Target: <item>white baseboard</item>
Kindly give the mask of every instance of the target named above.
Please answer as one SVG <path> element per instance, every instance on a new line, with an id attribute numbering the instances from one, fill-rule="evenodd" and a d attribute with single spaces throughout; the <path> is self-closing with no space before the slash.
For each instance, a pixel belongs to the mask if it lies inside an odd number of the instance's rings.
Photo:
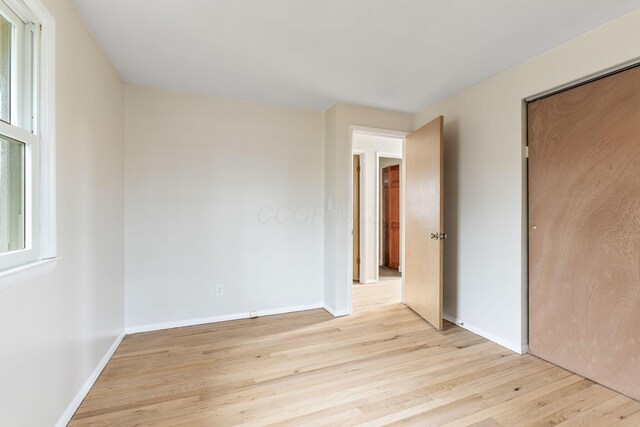
<path id="1" fill-rule="evenodd" d="M 335 310 L 327 305 L 324 305 L 323 307 L 325 311 L 326 311 L 335 317 L 339 317 L 349 315 L 351 314 L 351 311 L 347 309 L 341 310 Z"/>
<path id="2" fill-rule="evenodd" d="M 445 314 L 442 315 L 444 319 L 461 327 L 475 334 L 483 337 L 493 342 L 519 354 L 524 354 L 528 353 L 528 345 L 520 345 L 485 331 L 451 315 Z"/>
<path id="3" fill-rule="evenodd" d="M 241 313 L 232 314 L 209 317 L 151 324 L 126 327 L 126 333 L 131 334 L 154 331 L 188 326 L 192 326 L 212 323 L 251 318 L 249 311 Z M 257 311 L 257 317 L 289 313 L 324 308 L 322 303 L 313 304 L 280 308 Z"/>
<path id="4" fill-rule="evenodd" d="M 124 338 L 126 334 L 124 329 L 118 336 L 100 361 L 89 377 L 82 386 L 64 412 L 56 424 L 56 427 L 65 427 L 69 422 L 84 399 L 90 390 Z"/>
<path id="5" fill-rule="evenodd" d="M 186 326 L 190 326 L 249 318 L 249 313 L 233 314 L 186 320 L 128 327 L 120 333 L 76 395 L 56 424 L 56 427 L 63 427 L 67 425 L 106 365 L 126 335 L 131 334 Z M 485 331 L 447 314 L 443 314 L 444 319 L 517 353 L 522 354 L 528 353 L 528 345 L 521 346 Z M 257 312 L 258 317 L 296 312 L 322 308 L 335 317 L 350 315 L 350 310 L 335 310 L 323 303 L 264 310 Z"/>
<path id="6" fill-rule="evenodd" d="M 56 424 L 56 427 L 65 427 L 69 422 L 107 364 L 126 335 L 135 333 L 153 331 L 185 326 L 189 326 L 233 320 L 250 318 L 250 313 L 234 314 L 187 320 L 144 325 L 129 327 L 122 331 L 100 361 L 90 376 L 85 382 L 65 411 Z M 321 303 L 306 305 L 264 310 L 256 312 L 258 317 L 302 311 L 314 309 L 319 309 L 325 306 Z"/>

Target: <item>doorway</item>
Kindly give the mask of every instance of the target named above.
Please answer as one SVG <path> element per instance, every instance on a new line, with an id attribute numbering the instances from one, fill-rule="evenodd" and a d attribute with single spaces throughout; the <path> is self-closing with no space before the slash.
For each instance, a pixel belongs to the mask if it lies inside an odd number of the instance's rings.
<path id="1" fill-rule="evenodd" d="M 360 153 L 361 159 L 359 227 L 360 237 L 359 241 L 360 259 L 359 272 L 360 284 L 374 284 L 380 287 L 380 249 L 381 196 L 380 158 L 393 157 L 403 159 L 398 166 L 400 202 L 398 272 L 400 277 L 398 302 L 404 303 L 416 313 L 439 330 L 443 329 L 442 307 L 443 303 L 443 242 L 447 236 L 444 230 L 443 202 L 444 116 L 439 116 L 410 134 L 366 128 L 351 127 L 351 155 Z M 353 298 L 355 286 L 350 279 L 348 290 L 348 303 L 352 313 L 354 304 Z M 352 181 L 347 188 L 350 196 L 350 207 L 354 206 Z M 349 252 L 353 251 L 353 227 L 349 237 Z M 373 196 L 379 200 L 372 207 Z M 375 157 L 375 168 L 370 167 Z M 372 181 L 377 188 L 372 192 Z M 385 155 L 390 149 L 392 156 Z M 371 246 L 372 239 L 377 243 Z"/>
<path id="2" fill-rule="evenodd" d="M 397 293 L 393 300 L 402 301 L 402 230 L 401 226 L 402 204 L 402 162 L 404 138 L 396 133 L 368 129 L 366 130 L 354 130 L 352 137 L 352 213 L 353 227 L 352 236 L 353 286 L 393 286 Z M 384 173 L 389 179 L 389 171 L 393 177 L 392 188 L 385 188 Z M 391 256 L 391 262 L 384 260 L 385 249 L 387 254 Z"/>

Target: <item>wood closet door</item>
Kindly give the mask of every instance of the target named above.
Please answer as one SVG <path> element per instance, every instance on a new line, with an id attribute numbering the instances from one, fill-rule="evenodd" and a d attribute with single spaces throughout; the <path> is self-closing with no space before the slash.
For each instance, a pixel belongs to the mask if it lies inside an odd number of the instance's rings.
<path id="1" fill-rule="evenodd" d="M 387 242 L 389 255 L 388 267 L 398 270 L 400 263 L 400 182 L 399 165 L 389 166 L 389 188 L 387 210 L 388 208 L 388 238 Z"/>
<path id="2" fill-rule="evenodd" d="M 383 182 L 382 200 L 383 214 L 383 265 L 390 268 L 398 270 L 400 263 L 400 167 L 397 165 L 387 167 L 382 170 Z"/>
<path id="3" fill-rule="evenodd" d="M 632 397 L 640 400 L 640 68 L 633 68 L 528 104 L 529 184 L 529 327 L 531 353 Z"/>
<path id="4" fill-rule="evenodd" d="M 389 217 L 389 168 L 387 167 L 382 169 L 382 181 L 383 185 L 382 194 L 382 220 L 383 222 L 382 231 L 383 259 L 383 265 L 388 267 L 389 265 Z"/>

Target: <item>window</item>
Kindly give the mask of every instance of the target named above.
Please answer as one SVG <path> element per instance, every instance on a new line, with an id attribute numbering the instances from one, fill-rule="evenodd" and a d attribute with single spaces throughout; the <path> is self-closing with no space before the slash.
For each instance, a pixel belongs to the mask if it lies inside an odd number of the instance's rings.
<path id="1" fill-rule="evenodd" d="M 52 219 L 47 217 L 51 212 L 50 186 L 47 181 L 50 177 L 47 172 L 52 170 L 51 163 L 52 147 L 44 151 L 44 159 L 42 155 L 43 142 L 52 143 L 48 137 L 43 138 L 43 130 L 49 126 L 41 120 L 44 98 L 51 105 L 52 97 L 40 82 L 52 82 L 41 78 L 41 26 L 36 13 L 20 0 L 0 0 L 0 271 L 39 260 L 53 255 L 42 250 L 43 240 L 46 247 L 51 245 L 46 241 L 52 230 L 41 229 L 41 224 L 52 224 Z M 50 112 L 44 116 L 53 117 Z M 41 187 L 46 191 L 41 194 Z M 33 5 L 37 2 L 27 1 Z"/>

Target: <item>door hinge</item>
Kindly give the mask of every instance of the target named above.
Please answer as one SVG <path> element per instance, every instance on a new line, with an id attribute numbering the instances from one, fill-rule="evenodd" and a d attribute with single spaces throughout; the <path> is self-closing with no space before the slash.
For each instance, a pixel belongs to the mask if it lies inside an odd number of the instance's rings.
<path id="1" fill-rule="evenodd" d="M 525 158 L 529 158 L 529 146 L 525 146 Z"/>
<path id="2" fill-rule="evenodd" d="M 357 260 L 357 264 L 360 265 L 360 259 L 358 256 Z"/>
<path id="3" fill-rule="evenodd" d="M 357 172 L 360 172 L 361 170 L 361 168 L 358 164 L 357 168 Z"/>

